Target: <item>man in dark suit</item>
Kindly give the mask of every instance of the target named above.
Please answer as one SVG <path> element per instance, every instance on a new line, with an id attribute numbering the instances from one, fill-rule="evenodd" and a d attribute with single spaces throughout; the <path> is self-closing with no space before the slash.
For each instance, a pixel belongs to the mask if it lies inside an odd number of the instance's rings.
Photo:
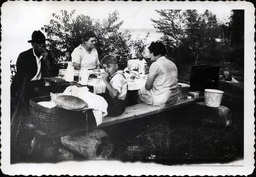
<path id="1" fill-rule="evenodd" d="M 17 72 L 14 77 L 11 86 L 11 98 L 12 108 L 20 105 L 24 105 L 28 106 L 28 102 L 30 98 L 44 95 L 49 94 L 49 89 L 46 84 L 46 81 L 41 78 L 46 77 L 54 76 L 58 75 L 58 69 L 54 62 L 54 61 L 50 53 L 46 48 L 46 44 L 45 43 L 46 39 L 43 33 L 39 30 L 32 33 L 32 39 L 28 41 L 32 46 L 32 48 L 28 50 L 21 53 L 18 57 L 16 64 Z"/>

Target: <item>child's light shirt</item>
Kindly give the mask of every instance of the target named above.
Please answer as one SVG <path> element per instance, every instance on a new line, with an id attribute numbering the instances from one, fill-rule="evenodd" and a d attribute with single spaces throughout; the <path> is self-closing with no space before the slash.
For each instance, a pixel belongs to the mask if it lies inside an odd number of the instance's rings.
<path id="1" fill-rule="evenodd" d="M 127 94 L 128 86 L 127 81 L 123 73 L 124 72 L 120 70 L 118 71 L 112 75 L 110 79 L 110 83 L 114 89 L 115 89 L 119 92 L 118 99 L 125 100 Z"/>
<path id="2" fill-rule="evenodd" d="M 81 65 L 81 69 L 92 69 L 96 68 L 96 66 L 100 64 L 98 57 L 98 53 L 96 49 L 94 47 L 90 53 L 86 51 L 82 45 L 79 45 L 79 46 L 75 48 L 71 55 L 72 59 L 72 62 L 75 62 Z"/>

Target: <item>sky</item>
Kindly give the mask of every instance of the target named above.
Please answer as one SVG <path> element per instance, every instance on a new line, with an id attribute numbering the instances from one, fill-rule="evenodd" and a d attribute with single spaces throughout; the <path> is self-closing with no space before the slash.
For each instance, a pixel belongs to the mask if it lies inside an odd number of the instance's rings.
<path id="1" fill-rule="evenodd" d="M 219 9 L 218 5 L 211 9 L 209 5 L 204 4 L 200 5 L 191 3 L 189 6 L 183 3 L 163 2 L 124 2 L 120 1 L 116 2 L 100 1 L 96 2 L 94 1 L 80 2 L 58 1 L 49 1 L 43 2 L 31 1 L 27 2 L 21 1 L 5 2 L 1 7 L 2 13 L 2 40 L 1 45 L 2 49 L 2 58 L 6 58 L 15 62 L 20 52 L 29 49 L 32 45 L 26 42 L 31 39 L 31 35 L 34 30 L 39 30 L 43 26 L 49 23 L 53 13 L 58 13 L 64 9 L 70 11 L 74 9 L 76 10 L 75 15 L 83 14 L 89 16 L 94 19 L 106 19 L 108 15 L 118 9 L 120 20 L 125 21 L 121 27 L 122 28 L 137 28 L 152 29 L 153 27 L 151 20 L 160 18 L 155 9 L 181 9 L 185 8 L 192 9 L 196 9 L 200 12 L 202 12 L 206 9 L 208 9 L 217 15 L 217 19 L 227 19 L 230 13 L 230 7 L 219 4 L 220 8 Z"/>

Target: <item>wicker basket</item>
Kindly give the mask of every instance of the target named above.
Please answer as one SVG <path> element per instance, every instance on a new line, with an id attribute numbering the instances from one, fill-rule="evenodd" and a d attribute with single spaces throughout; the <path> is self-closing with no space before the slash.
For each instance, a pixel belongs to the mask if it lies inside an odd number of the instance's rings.
<path id="1" fill-rule="evenodd" d="M 74 131 L 80 129 L 78 130 L 84 129 L 85 131 L 86 123 L 86 115 L 81 111 L 77 111 L 67 110 L 60 108 L 56 107 L 52 108 L 47 108 L 37 104 L 37 102 L 44 101 L 50 101 L 50 96 L 46 96 L 42 97 L 34 98 L 30 99 L 30 111 L 33 123 L 37 128 L 39 128 L 50 136 L 53 137 L 60 137 L 69 134 Z"/>

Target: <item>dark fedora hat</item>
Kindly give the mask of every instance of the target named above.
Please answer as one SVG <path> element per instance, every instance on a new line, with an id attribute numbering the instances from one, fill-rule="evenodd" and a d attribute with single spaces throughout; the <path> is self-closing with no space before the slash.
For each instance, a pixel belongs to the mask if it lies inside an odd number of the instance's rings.
<path id="1" fill-rule="evenodd" d="M 38 31 L 34 31 L 32 34 L 32 40 L 27 41 L 30 43 L 33 42 L 45 42 L 47 40 L 44 35 L 41 31 L 37 30 Z"/>

